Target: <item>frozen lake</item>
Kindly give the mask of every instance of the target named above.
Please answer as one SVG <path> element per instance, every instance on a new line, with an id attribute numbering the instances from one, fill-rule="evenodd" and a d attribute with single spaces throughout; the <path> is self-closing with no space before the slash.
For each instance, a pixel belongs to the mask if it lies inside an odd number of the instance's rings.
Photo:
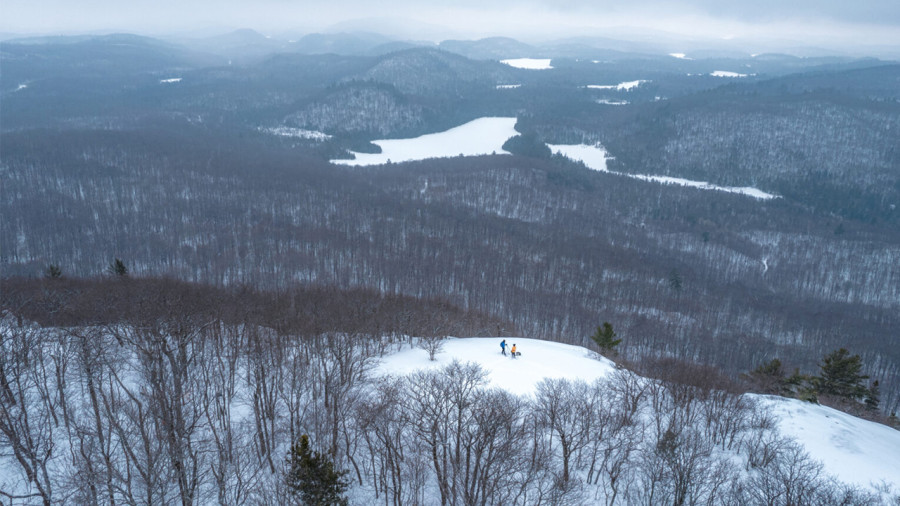
<path id="1" fill-rule="evenodd" d="M 443 132 L 428 134 L 416 138 L 377 140 L 371 142 L 381 147 L 382 152 L 377 154 L 355 153 L 356 160 L 332 160 L 332 163 L 356 166 L 381 165 L 389 162 L 402 162 L 444 157 L 485 155 L 490 154 L 510 154 L 501 148 L 507 139 L 520 134 L 514 129 L 517 119 L 513 117 L 483 117 Z"/>
<path id="2" fill-rule="evenodd" d="M 606 151 L 600 146 L 580 145 L 548 145 L 552 152 L 561 154 L 573 160 L 582 162 L 589 168 L 596 170 L 641 180 L 659 183 L 693 187 L 699 189 L 719 191 L 741 194 L 764 200 L 776 198 L 776 196 L 752 187 L 726 187 L 714 185 L 709 183 L 665 176 L 631 174 L 609 171 L 606 162 L 609 157 Z"/>

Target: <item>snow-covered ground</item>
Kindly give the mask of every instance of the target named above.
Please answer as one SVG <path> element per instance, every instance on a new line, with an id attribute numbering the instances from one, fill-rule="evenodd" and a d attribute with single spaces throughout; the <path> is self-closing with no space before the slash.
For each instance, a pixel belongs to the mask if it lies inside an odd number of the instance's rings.
<path id="1" fill-rule="evenodd" d="M 426 351 L 417 348 L 400 351 L 383 359 L 378 369 L 381 374 L 404 375 L 420 369 L 432 369 L 444 367 L 455 359 L 464 362 L 476 362 L 488 373 L 488 380 L 491 385 L 516 394 L 533 394 L 538 383 L 545 378 L 562 378 L 579 379 L 589 382 L 608 376 L 615 368 L 612 362 L 581 347 L 519 337 L 506 339 L 508 346 L 516 345 L 522 356 L 515 359 L 501 355 L 499 344 L 502 338 L 451 338 L 446 341 L 442 353 L 437 354 L 435 361 L 429 361 Z"/>
<path id="2" fill-rule="evenodd" d="M 716 70 L 709 75 L 716 77 L 727 77 L 734 78 L 747 77 L 747 74 L 745 74 L 729 71 Z"/>
<path id="3" fill-rule="evenodd" d="M 552 69 L 551 63 L 551 59 L 518 58 L 516 59 L 507 59 L 499 61 L 502 63 L 516 68 L 532 70 L 543 70 Z"/>
<path id="4" fill-rule="evenodd" d="M 501 85 L 496 85 L 496 89 L 515 89 L 521 87 L 521 84 L 499 84 Z"/>
<path id="5" fill-rule="evenodd" d="M 821 461 L 826 472 L 845 482 L 866 487 L 883 481 L 900 487 L 900 432 L 880 424 L 863 420 L 833 409 L 798 400 L 749 394 L 767 405 L 777 417 L 780 431 L 785 435 L 796 439 L 814 459 Z M 516 344 L 522 356 L 515 359 L 500 354 L 500 338 L 449 338 L 434 361 L 429 361 L 427 353 L 420 348 L 408 349 L 383 358 L 375 374 L 401 376 L 422 369 L 440 369 L 455 360 L 478 363 L 487 373 L 488 384 L 519 395 L 534 395 L 538 383 L 545 378 L 562 378 L 589 382 L 609 376 L 615 369 L 614 364 L 582 347 L 518 337 L 505 339 L 508 345 Z"/>
<path id="6" fill-rule="evenodd" d="M 692 60 L 692 58 L 688 58 L 685 53 L 669 53 L 669 56 L 671 56 L 678 59 Z"/>
<path id="7" fill-rule="evenodd" d="M 630 103 L 627 101 L 617 101 L 606 99 L 598 99 L 595 103 L 606 105 L 627 105 Z"/>
<path id="8" fill-rule="evenodd" d="M 794 438 L 805 447 L 810 456 L 822 462 L 826 471 L 839 477 L 843 481 L 861 486 L 884 481 L 900 487 L 900 432 L 884 425 L 864 420 L 828 407 L 792 399 L 776 397 L 762 397 L 779 419 L 779 429 L 785 435 Z"/>
<path id="9" fill-rule="evenodd" d="M 331 138 L 333 136 L 318 131 L 296 128 L 287 127 L 267 128 L 260 127 L 259 131 L 275 135 L 287 137 L 291 137 L 309 140 L 319 141 L 323 141 Z"/>
<path id="10" fill-rule="evenodd" d="M 587 85 L 586 88 L 591 89 L 614 89 L 618 91 L 629 91 L 634 88 L 639 86 L 644 83 L 649 82 L 648 80 L 636 80 L 632 81 L 622 82 L 616 85 Z"/>
<path id="11" fill-rule="evenodd" d="M 742 194 L 763 200 L 776 198 L 776 196 L 752 187 L 726 187 L 709 184 L 709 183 L 665 176 L 647 175 L 640 175 L 609 171 L 606 164 L 609 155 L 601 146 L 580 145 L 548 145 L 552 152 L 561 154 L 573 160 L 581 161 L 589 168 L 600 171 L 646 181 L 692 187 L 700 189 Z"/>
<path id="12" fill-rule="evenodd" d="M 495 153 L 500 154 L 510 154 L 501 148 L 507 139 L 519 135 L 514 128 L 517 118 L 486 117 L 477 119 L 446 131 L 408 139 L 375 140 L 371 142 L 381 147 L 382 152 L 377 154 L 354 153 L 356 160 L 332 160 L 333 163 L 357 166 L 377 165 L 391 162 L 401 162 L 462 155 L 467 156 L 475 156 Z"/>
<path id="13" fill-rule="evenodd" d="M 169 78 L 165 79 L 160 79 L 160 83 L 162 84 L 177 83 L 183 80 L 181 79 L 183 78 Z"/>

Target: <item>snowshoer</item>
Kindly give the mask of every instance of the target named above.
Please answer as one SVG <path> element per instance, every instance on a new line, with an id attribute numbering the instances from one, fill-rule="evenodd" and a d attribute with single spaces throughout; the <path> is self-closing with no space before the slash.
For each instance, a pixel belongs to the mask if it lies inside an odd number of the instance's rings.
<path id="1" fill-rule="evenodd" d="M 501 354 L 505 356 L 506 355 L 505 351 L 506 345 L 505 339 L 503 340 L 502 340 L 500 344 L 501 350 Z"/>
<path id="2" fill-rule="evenodd" d="M 517 351 L 516 350 L 516 344 L 513 344 L 511 348 L 511 354 L 512 358 L 516 358 Z"/>

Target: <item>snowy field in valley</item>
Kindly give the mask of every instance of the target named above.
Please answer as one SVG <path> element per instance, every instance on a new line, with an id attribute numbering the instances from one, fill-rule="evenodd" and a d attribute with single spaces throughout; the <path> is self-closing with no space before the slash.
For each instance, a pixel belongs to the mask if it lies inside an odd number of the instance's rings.
<path id="1" fill-rule="evenodd" d="M 726 187 L 714 185 L 708 183 L 664 176 L 646 175 L 640 175 L 609 171 L 606 164 L 609 155 L 601 146 L 580 145 L 548 145 L 552 152 L 561 154 L 573 160 L 582 162 L 591 169 L 646 181 L 692 187 L 700 189 L 719 191 L 741 194 L 764 200 L 776 198 L 776 196 L 752 187 Z"/>
<path id="2" fill-rule="evenodd" d="M 502 60 L 499 62 L 516 68 L 531 70 L 541 70 L 554 69 L 551 65 L 551 59 L 518 58 L 516 59 L 508 59 Z"/>
<path id="3" fill-rule="evenodd" d="M 446 131 L 408 139 L 376 140 L 372 142 L 382 148 L 382 152 L 377 154 L 355 153 L 356 160 L 332 160 L 332 163 L 357 166 L 379 165 L 389 162 L 401 162 L 443 157 L 487 155 L 492 153 L 503 154 L 510 154 L 501 148 L 506 140 L 519 134 L 514 128 L 517 118 L 487 117 L 477 119 Z"/>
<path id="4" fill-rule="evenodd" d="M 319 142 L 332 138 L 332 136 L 318 131 L 296 128 L 287 127 L 267 128 L 260 127 L 258 130 L 262 132 L 279 136 L 297 138 L 309 140 L 313 140 Z"/>
<path id="5" fill-rule="evenodd" d="M 591 89 L 598 89 L 609 90 L 614 89 L 618 91 L 629 91 L 639 86 L 644 83 L 649 82 L 648 80 L 636 80 L 632 81 L 622 82 L 615 85 L 587 85 L 586 88 Z"/>
<path id="6" fill-rule="evenodd" d="M 900 432 L 880 424 L 863 420 L 830 408 L 794 399 L 747 394 L 768 406 L 777 417 L 780 430 L 786 436 L 793 438 L 804 447 L 811 457 L 822 462 L 825 471 L 848 483 L 864 487 L 884 481 L 900 488 Z M 406 349 L 384 358 L 376 369 L 378 375 L 404 376 L 420 369 L 440 369 L 455 360 L 478 363 L 487 373 L 489 385 L 519 395 L 533 395 L 539 382 L 545 378 L 561 378 L 588 382 L 607 377 L 616 369 L 613 363 L 582 347 L 524 338 L 505 338 L 508 345 L 516 344 L 523 355 L 515 360 L 500 354 L 500 338 L 449 338 L 434 361 L 429 361 L 427 352 L 418 348 Z"/>
<path id="7" fill-rule="evenodd" d="M 716 77 L 725 77 L 736 78 L 747 77 L 747 74 L 745 74 L 729 71 L 716 70 L 709 75 Z"/>

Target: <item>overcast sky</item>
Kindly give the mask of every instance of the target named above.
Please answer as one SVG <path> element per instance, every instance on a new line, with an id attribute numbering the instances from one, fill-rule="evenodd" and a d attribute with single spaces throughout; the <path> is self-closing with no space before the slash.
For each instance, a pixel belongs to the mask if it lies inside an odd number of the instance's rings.
<path id="1" fill-rule="evenodd" d="M 437 40 L 450 37 L 474 38 L 503 35 L 532 41 L 560 36 L 581 35 L 610 36 L 630 31 L 662 32 L 716 39 L 785 39 L 811 45 L 900 45 L 900 0 L 646 0 L 319 0 L 315 2 L 290 0 L 3 0 L 0 10 L 0 31 L 27 34 L 125 31 L 153 35 L 177 34 L 195 30 L 211 31 L 250 27 L 264 33 L 277 34 L 287 31 L 302 33 L 365 27 L 375 31 Z"/>

